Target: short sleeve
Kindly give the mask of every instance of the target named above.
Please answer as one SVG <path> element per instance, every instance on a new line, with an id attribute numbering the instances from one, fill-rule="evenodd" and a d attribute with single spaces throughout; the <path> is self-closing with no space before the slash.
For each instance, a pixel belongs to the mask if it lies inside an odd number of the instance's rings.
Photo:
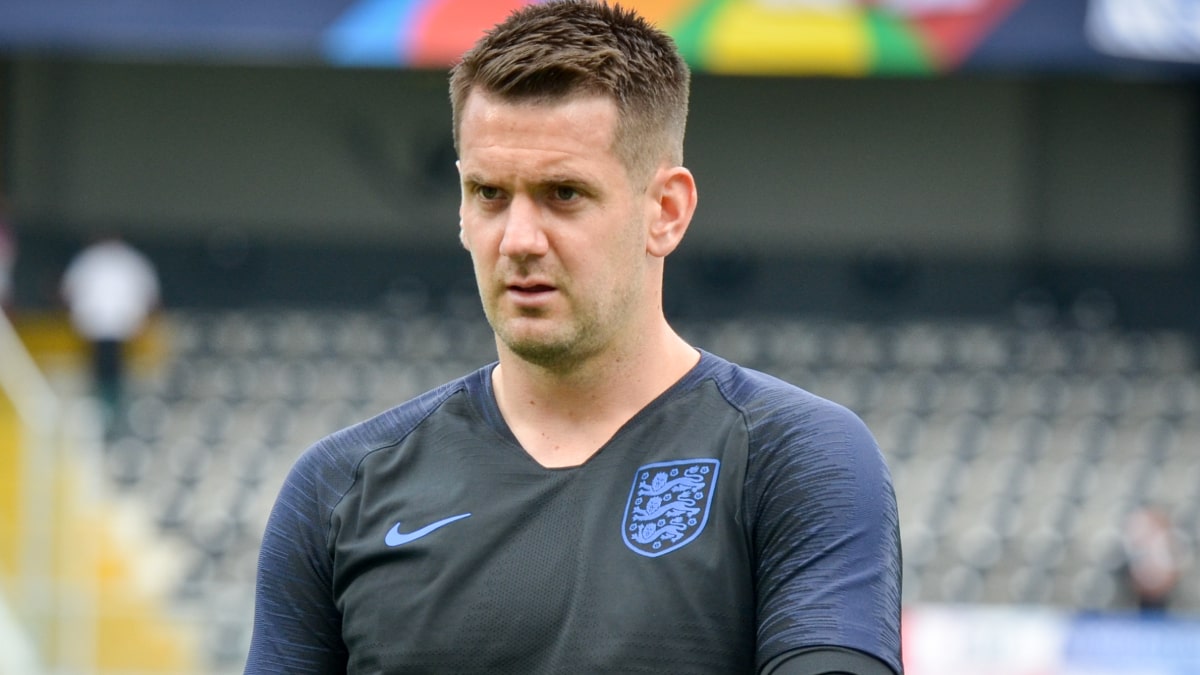
<path id="1" fill-rule="evenodd" d="M 901 560 L 897 507 L 888 469 L 872 435 L 856 414 L 836 404 L 806 394 L 793 406 L 783 397 L 768 408 L 773 411 L 752 427 L 747 482 L 747 509 L 753 518 L 752 539 L 756 560 L 759 667 L 782 654 L 798 649 L 829 647 L 851 649 L 879 659 L 897 673 L 902 673 L 900 636 Z"/>
<path id="2" fill-rule="evenodd" d="M 259 556 L 253 630 L 245 674 L 296 673 L 329 674 L 346 672 L 347 651 L 341 637 L 341 616 L 333 601 L 332 578 L 332 558 L 326 545 L 331 505 L 342 491 L 330 481 L 330 470 L 322 468 L 322 454 L 319 445 L 302 456 L 287 476 L 268 519 Z"/>

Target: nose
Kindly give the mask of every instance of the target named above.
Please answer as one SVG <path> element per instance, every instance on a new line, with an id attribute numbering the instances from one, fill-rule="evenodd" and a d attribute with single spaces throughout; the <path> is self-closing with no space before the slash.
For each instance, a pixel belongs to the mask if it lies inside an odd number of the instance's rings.
<path id="1" fill-rule="evenodd" d="M 548 248 L 548 242 L 543 226 L 543 216 L 533 200 L 523 197 L 514 198 L 506 212 L 506 221 L 504 225 L 504 233 L 500 243 L 500 254 L 506 257 L 520 259 L 544 255 Z"/>

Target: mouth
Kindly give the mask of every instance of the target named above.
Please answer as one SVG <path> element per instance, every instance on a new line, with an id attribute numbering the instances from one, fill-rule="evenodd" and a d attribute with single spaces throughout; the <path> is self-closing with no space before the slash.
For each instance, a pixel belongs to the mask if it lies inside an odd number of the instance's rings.
<path id="1" fill-rule="evenodd" d="M 543 283 L 511 283 L 506 286 L 506 293 L 511 300 L 521 306 L 528 306 L 539 305 L 558 290 L 555 286 Z"/>
<path id="2" fill-rule="evenodd" d="M 526 284 L 522 285 L 516 284 L 512 284 L 506 287 L 511 292 L 521 294 L 533 295 L 550 292 L 556 290 L 553 286 L 542 284 Z"/>

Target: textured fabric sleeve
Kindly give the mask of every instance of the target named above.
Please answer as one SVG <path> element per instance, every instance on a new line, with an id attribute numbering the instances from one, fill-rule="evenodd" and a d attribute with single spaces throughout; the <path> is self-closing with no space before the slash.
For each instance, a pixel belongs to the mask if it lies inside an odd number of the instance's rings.
<path id="1" fill-rule="evenodd" d="M 331 557 L 327 543 L 330 513 L 351 479 L 347 474 L 348 468 L 339 467 L 328 450 L 319 444 L 301 456 L 286 478 L 267 522 L 258 562 L 253 631 L 245 674 L 307 673 L 327 675 L 346 672 L 347 651 L 341 637 L 341 616 L 333 601 Z"/>
<path id="2" fill-rule="evenodd" d="M 755 402 L 762 415 L 751 414 L 751 442 L 746 499 L 753 522 L 751 533 L 756 559 L 758 617 L 758 663 L 760 668 L 787 651 L 816 647 L 837 647 L 855 650 L 879 659 L 897 674 L 902 673 L 900 638 L 901 560 L 897 508 L 889 474 L 875 440 L 860 419 L 849 410 L 819 398 L 776 392 Z"/>

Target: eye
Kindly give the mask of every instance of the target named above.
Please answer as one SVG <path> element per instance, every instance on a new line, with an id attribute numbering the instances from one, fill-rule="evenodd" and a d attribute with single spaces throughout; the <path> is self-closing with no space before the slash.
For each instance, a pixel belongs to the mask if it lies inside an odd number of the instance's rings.
<path id="1" fill-rule="evenodd" d="M 554 187 L 552 191 L 554 199 L 558 201 L 572 201 L 580 197 L 580 191 L 573 187 L 564 185 Z"/>
<path id="2" fill-rule="evenodd" d="M 499 199 L 502 195 L 500 189 L 493 186 L 484 185 L 476 186 L 475 193 L 481 198 L 485 200 L 492 200 Z"/>

